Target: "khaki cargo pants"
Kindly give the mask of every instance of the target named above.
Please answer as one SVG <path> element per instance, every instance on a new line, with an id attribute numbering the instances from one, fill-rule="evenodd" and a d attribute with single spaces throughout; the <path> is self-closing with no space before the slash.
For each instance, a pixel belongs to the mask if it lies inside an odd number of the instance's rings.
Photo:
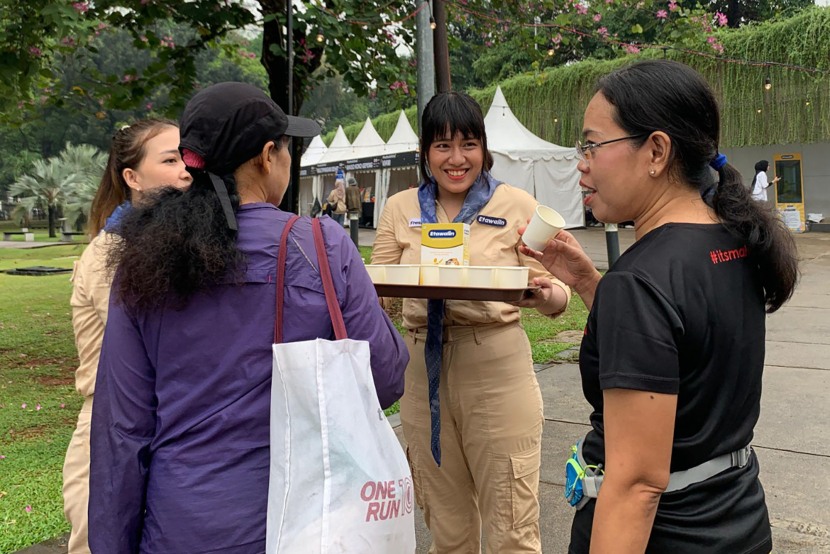
<path id="1" fill-rule="evenodd" d="M 63 484 L 64 512 L 72 527 L 68 548 L 68 554 L 89 554 L 88 537 L 89 468 L 90 464 L 90 432 L 93 398 L 89 397 L 85 401 L 79 415 L 76 429 L 73 434 L 68 448 L 63 469 Z"/>
<path id="2" fill-rule="evenodd" d="M 430 450 L 430 417 L 427 374 L 424 359 L 425 330 L 409 331 L 405 337 L 411 359 L 406 371 L 405 393 L 401 401 L 401 419 L 414 480 L 416 498 L 434 539 L 430 554 L 477 554 L 481 552 L 482 522 L 488 554 L 541 553 L 538 492 L 543 418 L 541 393 L 533 370 L 530 345 L 522 327 L 517 323 L 476 326 L 449 326 L 444 328 L 444 351 L 440 385 L 442 466 L 438 468 Z"/>

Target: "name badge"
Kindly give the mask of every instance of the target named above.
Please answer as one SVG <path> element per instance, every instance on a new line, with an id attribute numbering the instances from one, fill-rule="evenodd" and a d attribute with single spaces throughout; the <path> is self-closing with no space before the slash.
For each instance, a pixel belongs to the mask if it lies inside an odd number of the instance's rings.
<path id="1" fill-rule="evenodd" d="M 481 224 L 499 227 L 504 227 L 507 225 L 507 221 L 502 218 L 498 218 L 481 215 L 477 217 L 477 222 Z"/>
<path id="2" fill-rule="evenodd" d="M 421 219 L 419 218 L 414 218 L 409 220 L 409 227 L 420 227 L 422 226 Z"/>

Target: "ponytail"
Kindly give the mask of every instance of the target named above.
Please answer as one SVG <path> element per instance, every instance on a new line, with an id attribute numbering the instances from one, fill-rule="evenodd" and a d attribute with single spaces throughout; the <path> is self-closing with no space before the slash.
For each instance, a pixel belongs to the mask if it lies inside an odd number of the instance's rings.
<path id="1" fill-rule="evenodd" d="M 111 251 L 108 261 L 109 266 L 118 268 L 113 290 L 115 300 L 135 309 L 150 310 L 167 306 L 177 309 L 182 308 L 196 293 L 206 291 L 210 285 L 229 280 L 240 283 L 245 264 L 245 255 L 236 246 L 236 232 L 229 229 L 225 213 L 207 172 L 189 168 L 194 177 L 192 185 L 186 191 L 168 187 L 151 192 L 141 206 L 134 206 L 121 222 L 121 239 Z M 235 213 L 238 209 L 240 198 L 233 174 L 222 176 Z"/>
<path id="2" fill-rule="evenodd" d="M 712 200 L 712 207 L 722 223 L 731 233 L 745 242 L 752 258 L 757 264 L 761 281 L 763 286 L 767 313 L 773 313 L 792 297 L 799 275 L 796 245 L 791 233 L 766 203 L 754 201 L 745 187 L 740 173 L 731 165 L 725 164 L 718 171 L 719 181 Z"/>
<path id="3" fill-rule="evenodd" d="M 91 205 L 88 229 L 89 234 L 94 237 L 105 227 L 107 219 L 119 205 L 130 199 L 130 189 L 124 180 L 122 175 L 125 168 L 136 169 L 146 156 L 146 143 L 168 128 L 177 128 L 177 124 L 171 120 L 150 118 L 139 120 L 118 130 L 112 138 L 107 164 L 98 189 Z"/>
<path id="4" fill-rule="evenodd" d="M 106 224 L 107 219 L 117 207 L 129 199 L 129 188 L 123 180 L 117 168 L 118 164 L 118 157 L 114 150 L 116 146 L 112 145 L 109 156 L 100 184 L 92 202 L 88 226 L 88 233 L 93 237 L 97 236 Z"/>

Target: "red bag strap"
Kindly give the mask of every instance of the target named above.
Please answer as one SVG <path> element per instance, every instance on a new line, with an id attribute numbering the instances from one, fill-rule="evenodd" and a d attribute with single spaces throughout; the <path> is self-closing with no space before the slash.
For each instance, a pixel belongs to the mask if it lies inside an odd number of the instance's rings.
<path id="1" fill-rule="evenodd" d="M 322 228 L 318 218 L 312 218 L 312 227 L 320 274 L 323 284 L 327 305 L 334 330 L 336 340 L 342 340 L 348 338 L 341 310 L 336 295 L 322 233 Z M 299 218 L 299 216 L 293 216 L 287 223 L 281 237 L 278 257 L 276 301 L 276 314 L 274 338 L 274 344 L 281 344 L 283 339 L 283 317 L 284 305 L 285 271 L 287 255 L 287 243 L 290 230 Z"/>
<path id="2" fill-rule="evenodd" d="M 300 219 L 299 216 L 292 216 L 285 226 L 281 238 L 279 247 L 277 273 L 276 292 L 276 313 L 274 339 L 274 344 L 281 344 L 283 335 L 283 315 L 285 270 L 287 254 L 287 242 L 290 231 L 296 221 Z"/>
<path id="3" fill-rule="evenodd" d="M 337 299 L 322 232 L 322 227 L 318 218 L 312 218 L 312 228 L 317 255 L 320 273 L 324 288 L 326 300 L 334 330 L 336 340 L 343 340 L 348 338 L 339 303 Z"/>

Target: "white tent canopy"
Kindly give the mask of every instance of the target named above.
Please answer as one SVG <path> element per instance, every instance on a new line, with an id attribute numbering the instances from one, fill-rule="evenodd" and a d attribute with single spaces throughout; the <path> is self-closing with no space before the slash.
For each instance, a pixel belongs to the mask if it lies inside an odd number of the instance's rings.
<path id="1" fill-rule="evenodd" d="M 389 197 L 413 185 L 417 185 L 419 181 L 419 172 L 416 165 L 393 167 L 381 169 L 379 184 L 377 188 L 374 211 L 374 220 L 376 228 L 386 203 Z M 387 155 L 411 152 L 417 152 L 419 148 L 419 140 L 403 110 L 401 110 L 396 127 L 387 143 L 385 152 Z"/>
<path id="2" fill-rule="evenodd" d="M 394 131 L 386 145 L 386 154 L 417 151 L 419 147 L 419 138 L 412 128 L 404 111 L 401 110 L 398 122 Z"/>
<path id="3" fill-rule="evenodd" d="M 352 144 L 352 152 L 349 159 L 357 160 L 382 157 L 386 152 L 386 144 L 368 117 L 362 129 Z M 386 170 L 372 167 L 367 169 L 352 170 L 347 172 L 347 176 L 355 178 L 360 188 L 372 190 L 377 198 L 379 192 L 383 187 Z M 373 217 L 376 226 L 378 212 L 376 203 L 373 210 Z"/>
<path id="4" fill-rule="evenodd" d="M 315 136 L 302 156 L 301 161 L 301 167 L 312 166 L 319 162 L 328 149 L 320 136 Z"/>
<path id="5" fill-rule="evenodd" d="M 351 157 L 351 144 L 346 136 L 342 126 L 338 126 L 335 136 L 324 155 L 319 159 L 317 163 L 320 164 L 336 162 L 345 160 Z"/>
<path id="6" fill-rule="evenodd" d="M 511 185 L 525 190 L 536 198 L 541 204 L 551 207 L 561 214 L 569 227 L 584 226 L 584 213 L 582 205 L 582 196 L 578 183 L 577 158 L 575 149 L 562 147 L 546 141 L 536 136 L 519 122 L 507 103 L 502 90 L 498 87 L 492 104 L 485 118 L 488 146 L 495 162 L 491 174 Z"/>
<path id="7" fill-rule="evenodd" d="M 309 175 L 311 176 L 301 177 L 299 189 L 299 207 L 301 215 L 310 215 L 311 210 L 315 199 L 316 184 L 319 180 L 316 175 Z M 318 134 L 311 142 L 302 156 L 301 161 L 301 167 L 309 167 L 317 164 L 326 153 L 327 148 L 321 137 Z M 316 197 L 319 201 L 319 196 Z"/>
<path id="8" fill-rule="evenodd" d="M 366 119 L 364 126 L 352 144 L 351 154 L 347 157 L 350 159 L 358 159 L 384 155 L 385 143 L 377 132 L 369 118 Z"/>

